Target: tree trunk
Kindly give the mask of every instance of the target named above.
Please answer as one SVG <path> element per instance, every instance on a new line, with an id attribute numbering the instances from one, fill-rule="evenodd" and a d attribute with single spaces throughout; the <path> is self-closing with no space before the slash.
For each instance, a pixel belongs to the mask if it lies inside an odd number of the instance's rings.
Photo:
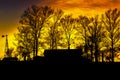
<path id="1" fill-rule="evenodd" d="M 104 62 L 104 53 L 102 51 L 102 62 Z"/>
<path id="2" fill-rule="evenodd" d="M 57 39 L 55 34 L 55 49 L 57 49 Z"/>
<path id="3" fill-rule="evenodd" d="M 98 62 L 98 46 L 96 42 L 95 45 L 95 62 Z"/>
<path id="4" fill-rule="evenodd" d="M 33 51 L 33 57 L 35 57 L 35 44 L 36 44 L 34 39 Z"/>
<path id="5" fill-rule="evenodd" d="M 112 42 L 112 46 L 111 44 L 112 48 L 111 52 L 112 56 L 112 62 L 114 62 L 114 53 L 113 49 L 114 51 L 113 44 L 113 39 Z"/>
<path id="6" fill-rule="evenodd" d="M 86 27 L 84 31 L 85 31 L 85 41 L 84 52 L 86 55 L 88 59 L 88 52 L 87 54 L 88 48 L 87 42 L 88 43 L 86 36 L 87 37 L 86 31 Z"/>
<path id="7" fill-rule="evenodd" d="M 70 50 L 70 41 L 68 41 L 68 50 Z"/>
<path id="8" fill-rule="evenodd" d="M 70 50 L 70 35 L 69 35 L 68 39 L 67 43 L 68 41 L 68 50 Z"/>
<path id="9" fill-rule="evenodd" d="M 36 38 L 36 57 L 38 53 L 38 38 Z"/>
<path id="10" fill-rule="evenodd" d="M 54 39 L 52 34 L 51 38 L 52 36 L 52 40 L 51 47 L 53 51 L 54 48 Z"/>
<path id="11" fill-rule="evenodd" d="M 24 56 L 24 61 L 26 61 L 26 56 Z"/>
<path id="12" fill-rule="evenodd" d="M 91 61 L 93 61 L 93 47 L 91 43 Z"/>
<path id="13" fill-rule="evenodd" d="M 35 56 L 37 56 L 38 52 L 38 42 L 37 31 L 35 31 Z"/>

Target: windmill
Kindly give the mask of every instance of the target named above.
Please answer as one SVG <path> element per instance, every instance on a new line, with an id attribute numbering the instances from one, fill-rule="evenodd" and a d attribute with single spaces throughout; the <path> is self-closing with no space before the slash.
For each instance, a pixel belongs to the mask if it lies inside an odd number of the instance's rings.
<path id="1" fill-rule="evenodd" d="M 2 38 L 6 37 L 4 38 L 6 38 L 5 47 L 5 55 L 4 55 L 6 58 L 9 54 L 9 50 L 8 41 L 8 35 L 2 35 Z"/>

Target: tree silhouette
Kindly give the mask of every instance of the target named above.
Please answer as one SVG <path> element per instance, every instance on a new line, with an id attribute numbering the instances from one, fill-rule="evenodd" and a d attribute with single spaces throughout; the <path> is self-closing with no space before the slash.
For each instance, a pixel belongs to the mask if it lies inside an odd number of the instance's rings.
<path id="1" fill-rule="evenodd" d="M 82 36 L 82 40 L 84 41 L 83 45 L 84 43 L 84 52 L 87 56 L 88 58 L 88 52 L 87 54 L 89 46 L 88 43 L 89 43 L 88 34 L 88 28 L 91 22 L 90 23 L 91 20 L 86 16 L 79 16 L 78 21 L 77 21 L 79 25 L 77 28 L 77 30 Z"/>
<path id="2" fill-rule="evenodd" d="M 60 36 L 61 34 L 59 29 L 58 29 L 60 22 L 60 20 L 63 14 L 63 11 L 62 10 L 58 10 L 56 11 L 55 11 L 53 15 L 52 20 L 53 21 L 50 27 L 49 33 L 50 41 L 50 49 L 57 49 L 59 38 L 60 40 Z"/>
<path id="3" fill-rule="evenodd" d="M 15 35 L 16 40 L 18 41 L 17 46 L 17 50 L 18 54 L 24 57 L 24 60 L 26 60 L 26 57 L 30 55 L 30 54 L 33 50 L 33 45 L 34 47 L 33 42 L 34 44 L 33 39 L 32 35 L 31 37 L 32 34 L 31 33 L 30 27 L 27 27 L 22 26 L 18 27 L 18 33 L 16 34 Z"/>
<path id="4" fill-rule="evenodd" d="M 35 5 L 32 5 L 32 6 L 25 10 L 21 17 L 19 22 L 20 24 L 20 26 L 18 28 L 18 32 L 15 36 L 16 39 L 18 43 L 17 44 L 17 51 L 22 58 L 24 58 L 25 61 L 29 59 L 27 58 L 30 58 L 32 53 L 33 53 L 33 57 L 37 56 L 39 51 L 40 51 L 40 48 L 49 49 L 47 48 L 54 50 L 52 49 L 66 48 L 67 45 L 68 50 L 66 51 L 70 51 L 70 49 L 74 47 L 82 49 L 84 51 L 82 51 L 87 58 L 91 58 L 92 61 L 99 62 L 99 60 L 102 56 L 102 61 L 104 61 L 106 57 L 106 61 L 110 61 L 114 62 L 114 58 L 116 54 L 117 53 L 114 52 L 119 51 L 120 41 L 120 11 L 119 11 L 116 9 L 106 11 L 102 16 L 97 16 L 89 18 L 90 17 L 84 16 L 80 16 L 76 18 L 73 18 L 72 15 L 63 15 L 64 13 L 63 11 L 58 9 L 57 10 L 50 8 L 52 7 L 45 6 L 39 7 Z M 7 53 L 8 56 L 11 56 L 12 50 L 9 49 Z M 79 38 L 79 42 L 77 42 L 78 40 Z M 105 48 L 105 49 L 102 48 L 106 47 Z"/>
<path id="5" fill-rule="evenodd" d="M 24 11 L 23 15 L 21 17 L 20 23 L 24 25 L 25 26 L 29 26 L 32 32 L 31 33 L 33 37 L 34 47 L 33 45 L 33 50 L 34 56 L 37 56 L 38 52 L 39 42 L 40 34 L 42 33 L 40 33 L 42 28 L 44 27 L 45 23 L 47 23 L 47 22 L 50 18 L 51 14 L 53 14 L 53 9 L 51 9 L 51 8 L 47 6 L 41 7 L 39 7 L 35 5 L 33 5 L 33 6 Z"/>
<path id="6" fill-rule="evenodd" d="M 100 54 L 100 46 L 101 48 L 100 43 L 102 43 L 102 38 L 104 38 L 104 34 L 103 36 L 104 32 L 104 30 L 102 29 L 104 29 L 102 25 L 101 21 L 98 20 L 98 16 L 95 16 L 95 17 L 91 19 L 91 24 L 88 28 L 89 34 L 89 38 L 90 44 L 89 45 L 91 49 L 91 59 L 93 59 L 94 54 L 95 56 L 95 62 L 98 62 L 98 57 Z"/>
<path id="7" fill-rule="evenodd" d="M 109 49 L 112 55 L 112 62 L 114 62 L 114 50 L 116 46 L 117 48 L 118 44 L 118 43 L 120 39 L 120 27 L 119 29 L 120 23 L 120 11 L 119 11 L 116 9 L 111 10 L 111 9 L 107 11 L 106 11 L 104 15 L 102 15 L 102 21 L 106 29 L 106 40 L 105 40 L 109 45 L 110 43 L 109 48 Z"/>
<path id="8" fill-rule="evenodd" d="M 66 16 L 62 18 L 60 22 L 62 27 L 63 27 L 64 33 L 65 31 L 65 37 L 66 35 L 68 49 L 70 49 L 71 41 L 71 37 L 74 27 L 75 29 L 74 21 L 75 23 L 75 19 L 71 17 L 73 16 L 71 15 L 64 15 Z"/>

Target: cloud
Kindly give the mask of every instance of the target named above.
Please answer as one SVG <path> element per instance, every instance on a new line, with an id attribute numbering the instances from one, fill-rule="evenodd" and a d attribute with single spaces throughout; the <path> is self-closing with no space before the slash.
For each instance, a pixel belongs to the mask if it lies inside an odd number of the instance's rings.
<path id="1" fill-rule="evenodd" d="M 70 8 L 91 8 L 89 9 L 96 8 L 102 8 L 100 9 L 111 8 L 118 7 L 119 9 L 120 5 L 119 7 L 120 0 L 42 0 L 44 1 L 40 4 L 45 5 L 49 5 L 55 8 L 69 9 Z"/>
<path id="2" fill-rule="evenodd" d="M 119 4 L 120 2 L 120 0 L 110 0 L 110 2 L 112 2 L 114 4 Z"/>
<path id="3" fill-rule="evenodd" d="M 43 2 L 38 4 L 41 5 L 46 5 L 50 6 L 54 8 L 58 8 L 63 10 L 67 13 L 72 13 L 76 15 L 74 16 L 77 16 L 81 14 L 84 15 L 90 15 L 88 16 L 93 15 L 95 15 L 100 14 L 104 12 L 109 9 L 113 8 L 117 8 L 120 9 L 119 2 L 120 4 L 120 0 L 43 0 Z"/>

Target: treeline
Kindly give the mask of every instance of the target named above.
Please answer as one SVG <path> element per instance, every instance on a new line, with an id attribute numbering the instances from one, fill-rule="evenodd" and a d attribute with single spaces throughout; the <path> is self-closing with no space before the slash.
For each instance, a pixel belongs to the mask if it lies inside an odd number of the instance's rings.
<path id="1" fill-rule="evenodd" d="M 78 48 L 78 49 L 81 48 L 83 52 L 83 56 L 88 58 L 92 60 L 93 61 L 99 62 L 100 60 L 114 62 L 114 59 L 119 51 L 120 44 L 120 11 L 117 9 L 116 8 L 112 10 L 112 9 L 107 10 L 104 14 L 100 15 L 96 15 L 95 17 L 80 16 L 76 18 L 73 18 L 71 14 L 65 15 L 63 11 L 59 9 L 52 9 L 51 7 L 47 6 L 39 7 L 35 5 L 34 5 L 29 8 L 25 10 L 21 17 L 20 22 L 19 20 L 20 25 L 18 28 L 18 33 L 14 35 L 18 43 L 17 44 L 17 51 L 19 54 L 17 55 L 20 55 L 24 57 L 24 60 L 29 59 L 30 59 L 30 55 L 37 56 L 41 48 L 46 49 L 57 49 L 61 48 L 64 49 Z"/>

